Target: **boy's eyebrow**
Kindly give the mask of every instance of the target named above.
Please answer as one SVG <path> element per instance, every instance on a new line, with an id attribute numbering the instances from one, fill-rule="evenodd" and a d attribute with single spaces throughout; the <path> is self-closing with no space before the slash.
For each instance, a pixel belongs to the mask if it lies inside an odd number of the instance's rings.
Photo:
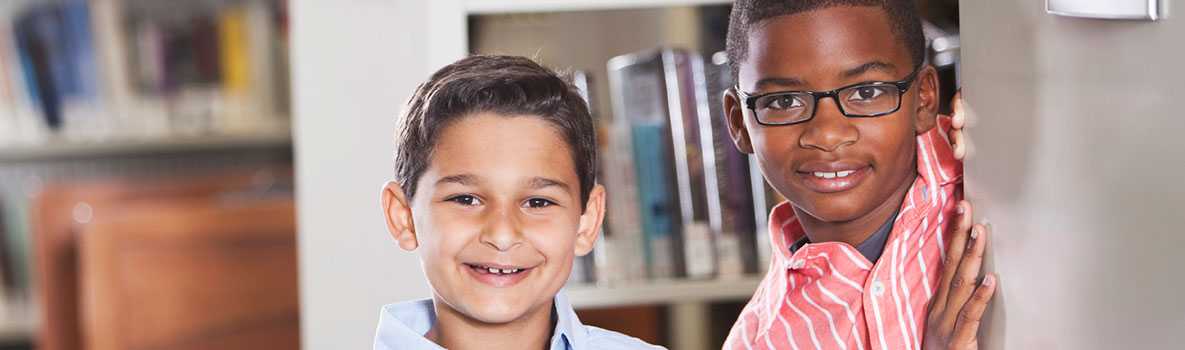
<path id="1" fill-rule="evenodd" d="M 478 182 L 476 177 L 472 175 L 468 174 L 460 174 L 456 175 L 452 175 L 443 177 L 436 181 L 435 185 L 439 186 L 440 185 L 450 183 L 462 185 L 466 186 L 470 186 L 474 185 Z"/>
<path id="2" fill-rule="evenodd" d="M 844 78 L 852 78 L 873 70 L 877 70 L 888 73 L 894 73 L 896 66 L 891 63 L 883 61 L 871 61 L 845 71 L 840 75 Z"/>
<path id="3" fill-rule="evenodd" d="M 793 77 L 769 77 L 767 78 L 763 78 L 757 81 L 755 85 L 757 91 L 761 91 L 770 86 L 787 87 L 796 87 L 805 85 L 805 82 L 801 79 Z"/>
<path id="4" fill-rule="evenodd" d="M 553 179 L 542 177 L 533 177 L 529 182 L 528 186 L 533 189 L 541 189 L 547 187 L 559 187 L 566 191 L 570 189 L 570 186 L 565 182 Z"/>

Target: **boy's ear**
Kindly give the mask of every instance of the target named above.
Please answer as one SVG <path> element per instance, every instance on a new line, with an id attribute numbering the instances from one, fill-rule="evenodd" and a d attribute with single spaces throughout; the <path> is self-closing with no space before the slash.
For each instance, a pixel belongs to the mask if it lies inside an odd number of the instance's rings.
<path id="1" fill-rule="evenodd" d="M 723 91 L 722 105 L 723 104 L 724 117 L 728 128 L 729 133 L 737 149 L 741 152 L 747 154 L 752 154 L 753 150 L 748 131 L 745 127 L 744 120 L 744 106 L 739 96 L 733 87 Z"/>
<path id="2" fill-rule="evenodd" d="M 382 189 L 381 198 L 382 206 L 389 232 L 401 248 L 407 251 L 414 251 L 418 246 L 418 240 L 415 231 L 410 203 L 401 186 L 396 181 L 388 181 Z"/>
<path id="3" fill-rule="evenodd" d="M 936 70 L 931 65 L 927 64 L 918 72 L 915 84 L 918 92 L 918 102 L 916 106 L 915 120 L 916 132 L 918 135 L 924 133 L 936 126 L 939 104 L 939 82 Z"/>
<path id="4" fill-rule="evenodd" d="M 575 247 L 575 255 L 580 256 L 587 255 L 593 248 L 600 234 L 605 214 L 605 190 L 602 185 L 598 184 L 593 187 L 584 211 L 580 218 Z"/>

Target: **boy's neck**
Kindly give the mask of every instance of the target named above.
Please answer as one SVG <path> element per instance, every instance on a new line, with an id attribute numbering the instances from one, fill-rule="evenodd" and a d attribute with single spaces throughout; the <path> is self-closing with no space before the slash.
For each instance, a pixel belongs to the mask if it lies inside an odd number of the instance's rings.
<path id="1" fill-rule="evenodd" d="M 867 214 L 854 220 L 839 222 L 824 222 L 802 211 L 798 207 L 793 206 L 796 215 L 805 233 L 811 243 L 834 242 L 843 242 L 855 247 L 865 241 L 898 212 L 906 196 L 918 176 L 915 174 L 902 183 L 887 200 Z"/>
<path id="2" fill-rule="evenodd" d="M 436 315 L 436 321 L 425 337 L 444 348 L 454 350 L 483 349 L 493 350 L 508 349 L 547 349 L 553 328 L 552 311 L 554 302 L 530 311 L 520 319 L 505 323 L 494 324 L 482 322 L 462 314 L 445 303 L 434 298 L 433 305 Z"/>

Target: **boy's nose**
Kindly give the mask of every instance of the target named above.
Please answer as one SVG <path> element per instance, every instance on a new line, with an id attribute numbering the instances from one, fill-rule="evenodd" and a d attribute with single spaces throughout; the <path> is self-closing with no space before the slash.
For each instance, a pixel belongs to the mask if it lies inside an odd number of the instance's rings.
<path id="1" fill-rule="evenodd" d="M 799 143 L 801 147 L 833 152 L 846 145 L 855 143 L 859 138 L 858 131 L 851 122 L 840 110 L 834 98 L 819 99 L 813 118 L 805 123 L 805 129 L 800 138 Z"/>
<path id="2" fill-rule="evenodd" d="M 482 243 L 486 244 L 499 251 L 508 251 L 523 242 L 523 237 L 516 213 L 515 209 L 500 209 L 491 214 L 483 231 L 480 238 Z"/>

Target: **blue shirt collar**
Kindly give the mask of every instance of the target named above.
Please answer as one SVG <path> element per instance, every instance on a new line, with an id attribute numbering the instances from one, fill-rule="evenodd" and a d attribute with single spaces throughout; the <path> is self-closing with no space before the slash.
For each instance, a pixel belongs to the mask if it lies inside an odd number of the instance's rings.
<path id="1" fill-rule="evenodd" d="M 424 337 L 436 321 L 436 317 L 431 299 L 423 299 L 387 305 L 382 308 L 374 346 L 375 350 L 413 349 L 420 350 L 443 350 L 443 348 Z M 556 317 L 556 322 L 549 348 L 553 350 L 583 350 L 588 335 L 587 331 L 562 291 L 554 298 L 553 313 Z"/>

